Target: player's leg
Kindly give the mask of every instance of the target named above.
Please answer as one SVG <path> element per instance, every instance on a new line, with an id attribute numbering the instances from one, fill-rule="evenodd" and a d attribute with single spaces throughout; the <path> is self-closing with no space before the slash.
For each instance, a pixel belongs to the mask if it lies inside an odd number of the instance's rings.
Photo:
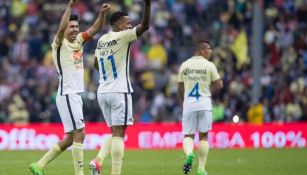
<path id="1" fill-rule="evenodd" d="M 104 141 L 100 150 L 97 155 L 96 159 L 97 159 L 100 165 L 102 165 L 105 158 L 110 154 L 111 150 L 112 136 L 108 136 Z"/>
<path id="2" fill-rule="evenodd" d="M 64 139 L 52 146 L 48 152 L 37 162 L 31 163 L 29 167 L 29 168 L 33 175 L 42 175 L 43 173 L 43 169 L 53 160 L 71 145 L 73 140 L 73 136 L 70 132 L 73 128 L 69 115 L 69 112 L 66 100 L 66 96 L 58 95 L 57 94 L 56 100 L 56 104 L 59 111 L 62 122 L 64 126 L 64 129 L 65 133 L 68 133 Z"/>
<path id="3" fill-rule="evenodd" d="M 29 168 L 33 175 L 44 175 L 43 170 L 48 164 L 65 150 L 72 144 L 72 134 L 68 134 L 65 138 L 56 144 L 51 147 L 45 155 L 38 161 L 30 164 Z"/>
<path id="4" fill-rule="evenodd" d="M 84 129 L 80 129 L 73 132 L 73 136 L 72 153 L 73 161 L 74 165 L 75 175 L 83 175 L 83 143 L 85 136 L 85 134 Z"/>
<path id="5" fill-rule="evenodd" d="M 37 166 L 41 168 L 42 169 L 54 159 L 70 146 L 72 145 L 73 138 L 72 133 L 68 133 L 64 139 L 60 141 L 51 148 L 37 163 Z"/>
<path id="6" fill-rule="evenodd" d="M 106 157 L 110 154 L 111 150 L 111 148 L 112 136 L 108 136 L 104 141 L 97 155 L 94 159 L 90 161 L 89 165 L 90 171 L 90 175 L 100 175 L 101 169 L 104 161 Z"/>
<path id="7" fill-rule="evenodd" d="M 207 140 L 207 135 L 208 131 L 212 129 L 212 112 L 210 111 L 198 111 L 199 124 L 198 128 L 199 132 L 199 149 L 198 147 L 199 154 L 198 175 L 207 175 L 206 169 L 205 168 L 209 151 L 209 144 Z"/>
<path id="8" fill-rule="evenodd" d="M 112 168 L 111 175 L 120 175 L 121 173 L 123 159 L 124 153 L 124 142 L 125 132 L 128 125 L 132 125 L 133 123 L 132 110 L 132 101 L 131 94 L 121 93 L 117 93 L 117 95 L 112 95 L 111 111 L 112 127 L 112 141 L 111 148 L 112 164 Z"/>
<path id="9" fill-rule="evenodd" d="M 98 102 L 103 114 L 105 120 L 108 127 L 111 128 L 111 107 L 109 104 L 110 99 L 108 97 L 110 96 L 106 94 L 98 94 Z M 99 152 L 96 158 L 97 158 L 99 164 L 102 165 L 105 158 L 110 154 L 111 150 L 111 146 L 112 136 L 110 136 L 105 139 Z"/>
<path id="10" fill-rule="evenodd" d="M 207 173 L 205 169 L 205 165 L 206 165 L 207 158 L 209 151 L 209 145 L 207 139 L 207 133 L 200 133 L 199 136 L 199 146 L 198 150 L 199 154 L 198 171 L 198 175 L 207 175 Z"/>
<path id="11" fill-rule="evenodd" d="M 90 175 L 100 175 L 100 173 L 103 163 L 104 159 L 110 154 L 111 149 L 111 145 L 112 137 L 110 136 L 105 139 L 97 155 L 94 159 L 90 161 L 89 165 L 90 171 Z M 103 94 L 97 93 L 97 95 L 98 103 L 100 107 L 107 125 L 109 126 L 107 127 L 111 127 L 111 108 L 109 104 L 108 103 L 109 99 L 107 94 Z"/>
<path id="12" fill-rule="evenodd" d="M 113 126 L 112 129 L 112 139 L 111 148 L 112 164 L 112 168 L 111 175 L 120 175 L 121 173 L 123 159 L 124 153 L 124 141 L 125 131 L 127 127 L 128 126 Z"/>
<path id="13" fill-rule="evenodd" d="M 73 134 L 72 153 L 74 169 L 75 171 L 75 175 L 83 175 L 83 144 L 85 136 L 85 134 L 84 127 L 85 127 L 83 115 L 83 109 L 82 111 L 83 105 L 82 100 L 80 95 L 76 94 L 68 94 L 70 95 L 66 95 L 66 100 L 68 108 L 70 119 L 70 123 L 72 124 L 73 128 L 72 132 Z"/>
<path id="14" fill-rule="evenodd" d="M 194 146 L 194 135 L 196 131 L 197 127 L 197 122 L 195 112 L 190 112 L 192 113 L 187 113 L 183 114 L 182 123 L 182 127 L 184 136 L 183 143 L 183 149 L 186 158 L 183 166 L 183 170 L 184 174 L 188 174 L 191 170 L 192 164 L 194 157 L 194 152 L 193 154 Z"/>

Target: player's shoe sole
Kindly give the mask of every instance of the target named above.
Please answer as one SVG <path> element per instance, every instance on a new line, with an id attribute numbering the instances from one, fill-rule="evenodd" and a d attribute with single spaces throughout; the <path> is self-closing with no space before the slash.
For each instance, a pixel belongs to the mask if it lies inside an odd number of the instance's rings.
<path id="1" fill-rule="evenodd" d="M 92 159 L 94 160 L 90 161 L 89 166 L 90 171 L 90 175 L 101 175 L 100 172 L 101 166 L 97 160 L 96 159 Z"/>

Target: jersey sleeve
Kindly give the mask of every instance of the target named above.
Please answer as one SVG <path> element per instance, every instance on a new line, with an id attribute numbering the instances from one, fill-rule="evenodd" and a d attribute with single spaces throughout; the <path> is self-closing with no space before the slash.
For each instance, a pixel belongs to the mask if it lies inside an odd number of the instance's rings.
<path id="1" fill-rule="evenodd" d="M 121 38 L 123 38 L 127 43 L 128 41 L 128 43 L 133 41 L 136 40 L 137 40 L 136 27 L 134 27 L 134 28 L 126 30 L 121 33 Z"/>
<path id="2" fill-rule="evenodd" d="M 89 32 L 82 32 L 77 35 L 77 40 L 82 43 L 84 43 L 93 39 L 92 38 L 88 33 Z"/>
<path id="3" fill-rule="evenodd" d="M 59 48 L 57 47 L 61 46 L 55 42 L 55 37 L 51 45 L 52 49 L 54 49 L 55 50 Z"/>
<path id="4" fill-rule="evenodd" d="M 212 63 L 211 79 L 212 81 L 216 81 L 216 80 L 220 79 L 220 75 L 219 75 L 216 67 L 214 63 Z"/>
<path id="5" fill-rule="evenodd" d="M 181 65 L 179 71 L 178 75 L 177 80 L 178 83 L 183 82 L 183 65 Z"/>

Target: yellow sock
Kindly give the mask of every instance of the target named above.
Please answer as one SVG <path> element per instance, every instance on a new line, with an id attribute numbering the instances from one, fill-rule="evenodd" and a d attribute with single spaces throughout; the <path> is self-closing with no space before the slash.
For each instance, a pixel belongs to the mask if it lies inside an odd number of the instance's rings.
<path id="1" fill-rule="evenodd" d="M 59 146 L 58 144 L 55 144 L 37 163 L 37 166 L 42 169 L 55 158 L 62 153 L 62 151 Z"/>
<path id="2" fill-rule="evenodd" d="M 183 140 L 183 148 L 184 152 L 186 155 L 187 156 L 192 153 L 193 153 L 194 143 L 192 138 L 190 137 L 185 137 Z"/>
<path id="3" fill-rule="evenodd" d="M 205 170 L 205 167 L 208 154 L 209 150 L 209 143 L 207 141 L 201 140 L 199 143 L 199 162 L 198 169 Z"/>
<path id="4" fill-rule="evenodd" d="M 74 142 L 73 141 L 72 150 L 72 155 L 74 164 L 75 174 L 76 175 L 84 175 L 83 172 L 83 145 L 82 143 Z"/>
<path id="5" fill-rule="evenodd" d="M 123 138 L 119 137 L 112 137 L 111 149 L 112 163 L 112 168 L 111 175 L 120 175 L 121 173 L 122 164 L 124 153 L 124 142 Z"/>
<path id="6" fill-rule="evenodd" d="M 96 158 L 98 161 L 100 165 L 102 165 L 105 158 L 110 154 L 111 150 L 112 137 L 107 137 L 109 138 L 106 138 Z"/>

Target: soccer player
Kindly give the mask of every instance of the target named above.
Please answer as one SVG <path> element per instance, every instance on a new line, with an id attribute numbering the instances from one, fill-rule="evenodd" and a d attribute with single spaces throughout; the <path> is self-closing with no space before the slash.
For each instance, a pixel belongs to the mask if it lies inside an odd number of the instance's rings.
<path id="1" fill-rule="evenodd" d="M 182 125 L 184 137 L 183 144 L 183 149 L 186 157 L 183 169 L 184 174 L 188 174 L 191 170 L 192 164 L 194 157 L 193 149 L 194 147 L 194 136 L 197 131 L 199 132 L 199 156 L 198 175 L 207 175 L 205 168 L 206 161 L 209 150 L 209 147 L 207 139 L 207 133 L 212 127 L 212 108 L 210 88 L 219 89 L 223 87 L 223 84 L 218 73 L 216 66 L 211 62 L 209 60 L 212 54 L 212 50 L 209 41 L 198 41 L 196 44 L 196 48 L 195 55 L 181 64 L 177 80 L 178 84 L 178 91 L 180 100 L 183 105 L 183 112 Z"/>
<path id="2" fill-rule="evenodd" d="M 99 67 L 100 78 L 99 82 L 100 84 L 97 93 L 98 101 L 108 127 L 111 127 L 112 137 L 108 138 L 103 145 L 96 158 L 90 162 L 90 167 L 92 175 L 100 174 L 100 170 L 104 159 L 111 151 L 112 163 L 112 168 L 111 175 L 121 175 L 122 162 L 124 153 L 124 141 L 125 131 L 128 125 L 133 125 L 132 106 L 132 101 L 131 94 L 133 91 L 130 81 L 129 74 L 129 55 L 131 43 L 144 33 L 149 28 L 150 16 L 150 12 L 151 0 L 144 0 L 145 6 L 144 15 L 141 24 L 140 24 L 133 28 L 131 24 L 127 13 L 121 12 L 116 12 L 111 15 L 110 20 L 110 24 L 112 28 L 112 31 L 100 37 L 97 44 L 97 48 L 95 51 L 95 57 L 96 67 Z"/>
<path id="3" fill-rule="evenodd" d="M 85 135 L 84 127 L 85 127 L 83 116 L 82 101 L 80 93 L 84 92 L 84 77 L 83 58 L 82 54 L 83 50 L 83 45 L 102 29 L 106 12 L 110 9 L 110 4 L 102 4 L 98 17 L 93 25 L 85 32 L 79 33 L 79 29 L 78 16 L 74 15 L 71 15 L 72 7 L 76 4 L 77 0 L 70 0 L 62 17 L 58 31 L 52 44 L 53 59 L 58 73 L 59 81 L 58 91 L 56 99 L 56 104 L 59 111 L 62 122 L 64 126 L 64 132 L 66 133 L 66 137 L 55 145 L 38 161 L 34 163 L 31 163 L 29 168 L 33 175 L 42 175 L 44 174 L 43 170 L 46 166 L 49 163 L 70 146 L 72 145 L 72 153 L 75 175 L 83 175 L 83 143 Z"/>

